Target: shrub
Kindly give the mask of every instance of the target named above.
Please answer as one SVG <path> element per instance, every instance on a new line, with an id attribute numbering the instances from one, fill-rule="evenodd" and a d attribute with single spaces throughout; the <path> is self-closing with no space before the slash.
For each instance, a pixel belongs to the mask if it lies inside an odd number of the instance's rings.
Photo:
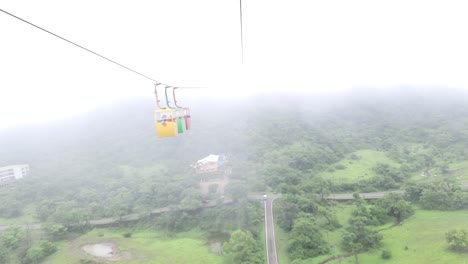
<path id="1" fill-rule="evenodd" d="M 393 256 L 392 255 L 391 251 L 387 250 L 383 250 L 381 255 L 382 259 L 389 259 Z"/>
<path id="2" fill-rule="evenodd" d="M 346 169 L 346 166 L 342 164 L 339 164 L 334 167 L 338 170 L 342 170 Z"/>
<path id="3" fill-rule="evenodd" d="M 41 241 L 37 243 L 27 250 L 25 257 L 24 257 L 22 262 L 25 263 L 32 264 L 36 264 L 40 263 L 48 256 L 56 252 L 57 251 L 57 247 L 53 244 L 50 242 L 45 240 L 41 240 Z"/>

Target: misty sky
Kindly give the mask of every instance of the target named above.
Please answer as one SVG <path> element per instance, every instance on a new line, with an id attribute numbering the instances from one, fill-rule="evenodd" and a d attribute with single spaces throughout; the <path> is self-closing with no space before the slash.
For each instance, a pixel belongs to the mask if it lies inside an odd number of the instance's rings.
<path id="1" fill-rule="evenodd" d="M 339 91 L 357 86 L 433 85 L 464 88 L 468 87 L 468 38 L 466 33 L 468 25 L 468 4 L 462 1 L 377 1 L 243 0 L 244 14 L 244 65 L 241 64 L 239 13 L 239 0 L 160 0 L 133 1 L 99 0 L 69 1 L 47 0 L 39 1 L 1 0 L 0 8 L 14 14 L 165 83 L 176 86 L 206 86 L 210 89 L 181 92 L 181 96 L 199 96 L 203 93 L 228 96 L 275 90 L 326 90 Z M 14 125 L 66 117 L 131 96 L 153 96 L 153 83 L 0 12 L 0 128 Z"/>

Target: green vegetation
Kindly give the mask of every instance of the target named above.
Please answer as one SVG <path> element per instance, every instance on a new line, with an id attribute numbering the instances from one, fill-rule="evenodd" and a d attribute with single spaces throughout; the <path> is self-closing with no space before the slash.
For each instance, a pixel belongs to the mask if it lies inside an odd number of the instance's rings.
<path id="1" fill-rule="evenodd" d="M 12 247 L 17 238 L 21 245 L 8 251 L 0 250 L 0 258 L 22 262 L 34 262 L 52 252 L 50 242 L 59 250 L 47 260 L 62 261 L 77 252 L 70 252 L 64 240 L 78 241 L 109 238 L 118 242 L 121 251 L 134 251 L 136 258 L 121 261 L 145 261 L 140 256 L 158 257 L 157 250 L 169 262 L 180 246 L 188 252 L 207 249 L 206 238 L 213 234 L 222 234 L 226 252 L 224 257 L 208 254 L 220 262 L 259 262 L 264 257 L 251 252 L 263 248 L 263 210 L 260 202 L 247 199 L 249 193 L 275 192 L 284 195 L 275 205 L 275 218 L 281 234 L 280 259 L 287 263 L 317 262 L 349 252 L 356 256 L 345 261 L 402 263 L 401 250 L 412 252 L 409 259 L 415 260 L 423 251 L 411 251 L 416 247 L 412 244 L 398 246 L 391 236 L 413 223 L 404 235 L 429 244 L 413 232 L 421 221 L 421 209 L 444 210 L 446 215 L 461 213 L 452 211 L 468 209 L 468 193 L 459 183 L 467 178 L 468 146 L 468 106 L 461 95 L 444 93 L 443 99 L 406 91 L 396 96 L 379 95 L 367 90 L 366 96 L 349 96 L 345 104 L 337 104 L 332 99 L 304 97 L 287 99 L 287 104 L 273 104 L 286 98 L 267 96 L 251 101 L 194 104 L 194 129 L 177 138 L 157 139 L 153 128 L 152 102 L 141 100 L 102 110 L 68 121 L 64 121 L 44 127 L 19 128 L 0 132 L 0 164 L 30 163 L 31 175 L 9 187 L 0 189 L 0 223 L 42 222 L 41 237 L 15 231 L 8 231 L 0 243 Z M 350 206 L 327 200 L 328 194 L 385 191 L 405 188 L 405 197 L 391 196 L 381 200 L 365 201 L 357 199 Z M 223 170 L 211 175 L 197 175 L 189 165 L 211 153 L 225 153 L 228 161 Z M 111 218 L 117 221 L 127 219 L 129 214 L 135 220 L 124 223 L 134 229 L 107 230 L 101 237 L 92 230 L 91 219 Z M 454 228 L 463 228 L 446 222 L 439 229 L 445 249 L 427 246 L 431 253 L 441 255 L 431 262 L 451 262 L 455 253 L 444 239 L 445 234 Z M 226 176 L 228 184 L 206 185 L 202 193 L 200 183 L 215 179 L 221 181 Z M 170 212 L 151 214 L 155 208 L 172 208 Z M 249 242 L 245 250 L 235 247 L 236 241 Z M 191 230 L 197 230 L 198 238 L 189 237 Z M 365 254 L 356 254 L 368 250 Z"/>
<path id="2" fill-rule="evenodd" d="M 295 263 L 301 264 L 312 263 L 317 263 L 333 256 L 347 253 L 341 248 L 341 241 L 343 229 L 349 226 L 348 220 L 351 215 L 352 210 L 356 207 L 352 204 L 342 203 L 338 203 L 332 208 L 336 213 L 337 220 L 342 228 L 333 230 L 324 230 L 323 233 L 324 238 L 329 246 L 330 251 L 329 253 L 318 257 L 306 259 L 302 261 L 296 261 Z M 291 235 L 287 233 L 277 224 L 275 226 L 275 230 L 277 242 L 277 246 L 279 262 L 286 264 L 291 263 L 291 260 L 287 251 L 288 242 Z M 323 219 L 319 219 L 319 221 L 323 221 Z"/>
<path id="3" fill-rule="evenodd" d="M 24 208 L 21 215 L 17 217 L 7 218 L 0 218 L 0 225 L 10 225 L 27 224 L 31 224 L 37 222 L 37 220 L 35 216 L 34 207 L 33 205 L 29 205 Z"/>
<path id="4" fill-rule="evenodd" d="M 188 233 L 180 233 L 172 237 L 156 231 L 150 230 L 132 230 L 132 238 L 124 238 L 125 229 L 95 229 L 90 232 L 74 240 L 67 243 L 63 242 L 59 245 L 58 251 L 47 259 L 46 263 L 53 264 L 72 263 L 80 263 L 80 259 L 87 260 L 94 259 L 83 253 L 80 248 L 82 245 L 103 242 L 110 242 L 115 243 L 124 257 L 117 263 L 148 263 L 148 259 L 153 263 L 186 263 L 213 264 L 222 263 L 222 257 L 210 252 L 210 247 L 201 231 L 192 231 Z M 126 256 L 132 256 L 127 260 Z"/>
<path id="5" fill-rule="evenodd" d="M 255 241 L 252 235 L 249 231 L 235 230 L 231 235 L 230 239 L 223 246 L 223 252 L 225 256 L 225 263 L 233 264 L 242 263 L 260 264 L 265 262 L 264 257 L 260 249 L 260 245 Z"/>
<path id="6" fill-rule="evenodd" d="M 373 169 L 379 164 L 388 164 L 397 168 L 399 164 L 392 160 L 382 151 L 370 150 L 360 150 L 351 154 L 346 158 L 337 163 L 330 165 L 328 169 L 320 174 L 324 178 L 330 179 L 337 183 L 341 182 L 352 183 L 363 180 L 367 180 L 377 176 L 377 174 Z M 339 165 L 342 165 L 341 169 L 339 169 Z"/>
<path id="7" fill-rule="evenodd" d="M 281 228 L 280 228 L 278 224 L 275 224 L 275 233 L 276 243 L 278 262 L 280 263 L 289 264 L 291 261 L 289 257 L 289 255 L 287 251 L 287 247 L 289 238 L 289 234 L 286 232 Z"/>
<path id="8" fill-rule="evenodd" d="M 446 239 L 449 244 L 450 244 L 451 248 L 452 249 L 456 251 L 468 251 L 468 231 L 463 229 L 459 229 L 461 230 L 452 230 L 446 233 Z"/>
<path id="9" fill-rule="evenodd" d="M 468 259 L 467 255 L 454 252 L 451 251 L 445 237 L 446 232 L 451 229 L 455 229 L 466 228 L 466 220 L 468 216 L 468 211 L 459 211 L 445 212 L 435 211 L 417 210 L 413 216 L 404 221 L 403 225 L 385 230 L 380 232 L 383 236 L 382 247 L 392 252 L 392 258 L 387 260 L 382 259 L 380 250 L 362 254 L 360 256 L 361 263 L 385 263 L 389 264 L 396 263 L 413 263 L 417 264 L 421 263 L 462 263 Z M 353 263 L 350 260 L 342 263 Z"/>
<path id="10" fill-rule="evenodd" d="M 329 251 L 327 244 L 319 230 L 314 218 L 313 215 L 302 213 L 295 221 L 292 229 L 290 239 L 288 245 L 288 252 L 292 259 L 305 259 L 310 258 L 328 253 Z"/>
<path id="11" fill-rule="evenodd" d="M 26 263 L 38 264 L 42 262 L 46 257 L 56 252 L 57 251 L 57 247 L 53 244 L 51 242 L 42 240 L 38 242 L 31 247 L 27 250 L 25 258 L 21 262 Z"/>
<path id="12" fill-rule="evenodd" d="M 464 182 L 468 182 L 468 161 L 464 161 L 455 163 L 449 165 L 448 173 L 450 176 L 450 177 L 454 178 L 459 181 Z"/>

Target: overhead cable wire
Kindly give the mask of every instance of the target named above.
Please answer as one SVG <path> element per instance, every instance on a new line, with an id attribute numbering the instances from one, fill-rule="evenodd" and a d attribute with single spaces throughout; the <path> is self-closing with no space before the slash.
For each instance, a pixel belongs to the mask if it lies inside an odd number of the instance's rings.
<path id="1" fill-rule="evenodd" d="M 85 47 L 58 35 L 37 25 L 30 22 L 17 16 L 6 11 L 2 9 L 0 9 L 0 11 L 17 19 L 28 24 L 41 30 L 52 35 L 73 45 L 91 53 L 106 60 L 119 66 L 132 72 L 152 81 L 159 85 L 167 85 L 165 84 L 160 82 L 150 77 L 122 64 L 89 49 Z M 177 87 L 180 88 L 205 88 L 203 87 Z"/>
<path id="2" fill-rule="evenodd" d="M 241 41 L 241 51 L 242 65 L 243 63 L 244 56 L 244 52 L 243 35 L 243 22 L 242 5 L 242 0 L 240 0 L 240 25 Z"/>

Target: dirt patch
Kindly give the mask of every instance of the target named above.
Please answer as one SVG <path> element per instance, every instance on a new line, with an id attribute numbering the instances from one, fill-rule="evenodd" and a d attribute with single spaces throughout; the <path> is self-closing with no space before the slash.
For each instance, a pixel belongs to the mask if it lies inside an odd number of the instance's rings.
<path id="1" fill-rule="evenodd" d="M 115 244 L 111 243 L 99 243 L 95 244 L 86 244 L 80 248 L 88 254 L 97 257 L 103 258 L 107 258 L 108 259 L 113 257 L 118 254 Z"/>
<path id="2" fill-rule="evenodd" d="M 90 242 L 85 244 L 78 245 L 76 241 L 70 241 L 70 250 L 76 254 L 78 258 L 83 259 L 96 261 L 97 263 L 101 263 L 104 261 L 116 261 L 127 260 L 132 259 L 132 255 L 127 251 L 119 251 L 116 241 L 110 240 L 105 240 L 101 241 Z"/>

